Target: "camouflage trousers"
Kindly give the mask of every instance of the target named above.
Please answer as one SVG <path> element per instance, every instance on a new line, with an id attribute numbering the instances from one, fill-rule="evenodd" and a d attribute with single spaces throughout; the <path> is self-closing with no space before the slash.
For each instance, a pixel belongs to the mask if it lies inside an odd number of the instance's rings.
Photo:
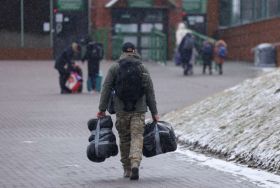
<path id="1" fill-rule="evenodd" d="M 116 128 L 118 132 L 120 140 L 120 145 L 121 161 L 124 168 L 124 169 L 128 169 L 131 168 L 131 165 L 135 165 L 139 166 L 142 159 L 143 137 L 144 130 L 145 124 L 145 113 L 127 112 L 118 112 L 116 115 Z"/>

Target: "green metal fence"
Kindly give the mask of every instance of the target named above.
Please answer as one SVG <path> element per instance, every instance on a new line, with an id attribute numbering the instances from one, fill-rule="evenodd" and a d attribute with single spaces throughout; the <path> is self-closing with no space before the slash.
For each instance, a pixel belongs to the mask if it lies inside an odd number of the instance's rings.
<path id="1" fill-rule="evenodd" d="M 201 49 L 204 41 L 208 41 L 214 44 L 216 41 L 216 40 L 212 38 L 197 32 L 193 30 L 191 30 L 192 34 L 195 38 L 195 45 L 197 49 Z M 197 63 L 202 64 L 202 59 L 200 54 L 199 54 L 197 59 Z"/>
<path id="2" fill-rule="evenodd" d="M 167 55 L 168 51 L 167 46 L 167 35 L 155 29 L 153 29 L 148 35 L 150 40 L 149 41 L 149 45 L 147 49 L 149 50 L 148 55 L 148 60 L 154 61 L 159 63 L 166 64 L 167 60 Z M 112 39 L 112 57 L 108 57 L 108 49 L 109 33 L 110 29 L 108 28 L 100 28 L 96 30 L 95 30 L 92 35 L 95 40 L 99 42 L 103 43 L 105 51 L 105 56 L 109 58 L 116 59 L 118 59 L 121 53 L 121 48 L 124 41 L 124 33 L 118 32 L 118 34 L 113 36 Z M 216 42 L 216 40 L 210 37 L 204 35 L 192 30 L 192 33 L 195 38 L 195 44 L 198 49 L 202 48 L 203 41 L 207 40 L 214 43 Z M 199 63 L 200 61 L 200 56 L 198 59 Z M 147 36 L 147 34 L 144 35 Z M 138 34 L 133 34 L 136 35 Z"/>
<path id="3" fill-rule="evenodd" d="M 155 29 L 153 29 L 150 35 L 150 43 L 149 58 L 150 60 L 161 63 L 166 65 L 167 59 L 167 38 L 166 34 L 163 33 Z"/>
<path id="4" fill-rule="evenodd" d="M 108 28 L 100 28 L 98 29 L 94 31 L 93 31 L 92 35 L 94 40 L 103 44 L 104 49 L 104 53 L 105 57 L 108 57 L 108 43 L 109 33 L 110 29 Z"/>
<path id="5" fill-rule="evenodd" d="M 202 46 L 204 40 L 205 42 L 206 40 L 210 42 L 215 43 L 216 41 L 216 40 L 212 38 L 197 32 L 193 30 L 191 30 L 193 35 L 194 36 L 196 41 L 196 45 L 201 46 Z"/>
<path id="6" fill-rule="evenodd" d="M 121 53 L 121 50 L 123 42 L 125 41 L 124 38 L 130 36 L 140 36 L 140 38 L 148 38 L 148 46 L 142 46 L 140 47 L 143 52 L 143 53 L 147 51 L 148 51 L 148 53 L 142 54 L 144 59 L 154 61 L 159 63 L 166 64 L 167 60 L 167 38 L 166 34 L 163 33 L 154 29 L 149 33 L 122 33 L 119 31 L 117 32 L 118 34 L 112 37 L 112 59 L 118 59 Z"/>

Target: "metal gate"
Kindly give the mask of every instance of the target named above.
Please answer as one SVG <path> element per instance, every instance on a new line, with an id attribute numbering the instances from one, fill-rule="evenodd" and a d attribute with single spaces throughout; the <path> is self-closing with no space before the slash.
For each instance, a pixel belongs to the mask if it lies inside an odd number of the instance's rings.
<path id="1" fill-rule="evenodd" d="M 113 24 L 112 35 L 112 54 L 113 54 L 112 58 L 114 59 L 118 58 L 121 48 L 122 43 L 127 42 L 132 42 L 136 47 L 139 54 L 141 55 L 142 59 L 148 61 L 148 60 L 159 61 L 164 62 L 167 56 L 167 51 L 166 46 L 167 36 L 163 33 L 167 33 L 167 25 L 168 27 L 167 18 L 167 9 L 151 8 L 131 8 L 125 9 L 121 8 L 117 8 L 112 10 L 112 20 Z"/>
<path id="2" fill-rule="evenodd" d="M 162 32 L 155 29 L 151 29 L 153 30 L 150 33 L 141 35 L 137 34 L 133 35 L 133 34 L 128 35 L 120 32 L 112 38 L 112 59 L 118 59 L 121 54 L 122 43 L 126 42 L 125 37 L 130 37 L 137 36 L 141 38 L 144 37 L 149 42 L 141 49 L 145 48 L 145 54 L 143 54 L 143 50 L 142 49 L 142 54 L 140 50 L 140 55 L 141 55 L 143 60 L 150 61 L 154 61 L 160 63 L 166 64 L 167 58 L 167 35 Z"/>

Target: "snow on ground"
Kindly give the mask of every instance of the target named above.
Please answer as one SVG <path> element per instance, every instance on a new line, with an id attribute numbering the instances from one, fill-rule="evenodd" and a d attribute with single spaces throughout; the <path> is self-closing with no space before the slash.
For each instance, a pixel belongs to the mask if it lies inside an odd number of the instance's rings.
<path id="1" fill-rule="evenodd" d="M 280 68 L 266 73 L 258 78 L 246 80 L 240 84 L 183 109 L 166 114 L 163 118 L 166 121 L 170 122 L 173 126 L 180 142 L 186 145 L 190 146 L 194 149 L 198 149 L 223 157 L 228 160 L 232 160 L 241 163 L 275 172 L 280 174 L 280 92 L 276 90 L 280 88 Z"/>
<path id="2" fill-rule="evenodd" d="M 242 177 L 247 180 L 261 187 L 270 188 L 279 188 L 280 186 L 280 176 L 264 171 L 257 169 L 248 168 L 245 166 L 239 165 L 235 163 L 231 162 L 227 162 L 223 160 L 217 159 L 196 153 L 189 150 L 187 150 L 183 148 L 180 148 L 176 151 L 186 156 L 187 158 L 181 157 L 180 155 L 178 159 L 180 160 L 180 156 L 182 160 L 186 160 L 186 159 L 191 162 L 195 162 L 199 165 L 207 166 L 218 170 L 227 172 L 232 174 L 236 176 Z"/>

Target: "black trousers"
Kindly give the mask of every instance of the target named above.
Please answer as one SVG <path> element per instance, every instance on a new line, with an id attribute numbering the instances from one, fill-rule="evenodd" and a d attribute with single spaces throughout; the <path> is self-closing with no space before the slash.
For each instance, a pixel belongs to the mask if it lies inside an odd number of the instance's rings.
<path id="1" fill-rule="evenodd" d="M 59 76 L 59 83 L 61 91 L 62 92 L 70 92 L 70 91 L 65 85 L 66 82 L 70 74 L 68 72 L 64 71 L 58 70 Z"/>
<path id="2" fill-rule="evenodd" d="M 217 64 L 219 73 L 221 76 L 223 73 L 223 64 Z"/>
<path id="3" fill-rule="evenodd" d="M 211 62 L 205 61 L 203 63 L 203 74 L 207 73 L 206 72 L 206 71 L 207 66 L 209 70 L 209 74 L 212 74 L 212 62 L 210 61 Z"/>

